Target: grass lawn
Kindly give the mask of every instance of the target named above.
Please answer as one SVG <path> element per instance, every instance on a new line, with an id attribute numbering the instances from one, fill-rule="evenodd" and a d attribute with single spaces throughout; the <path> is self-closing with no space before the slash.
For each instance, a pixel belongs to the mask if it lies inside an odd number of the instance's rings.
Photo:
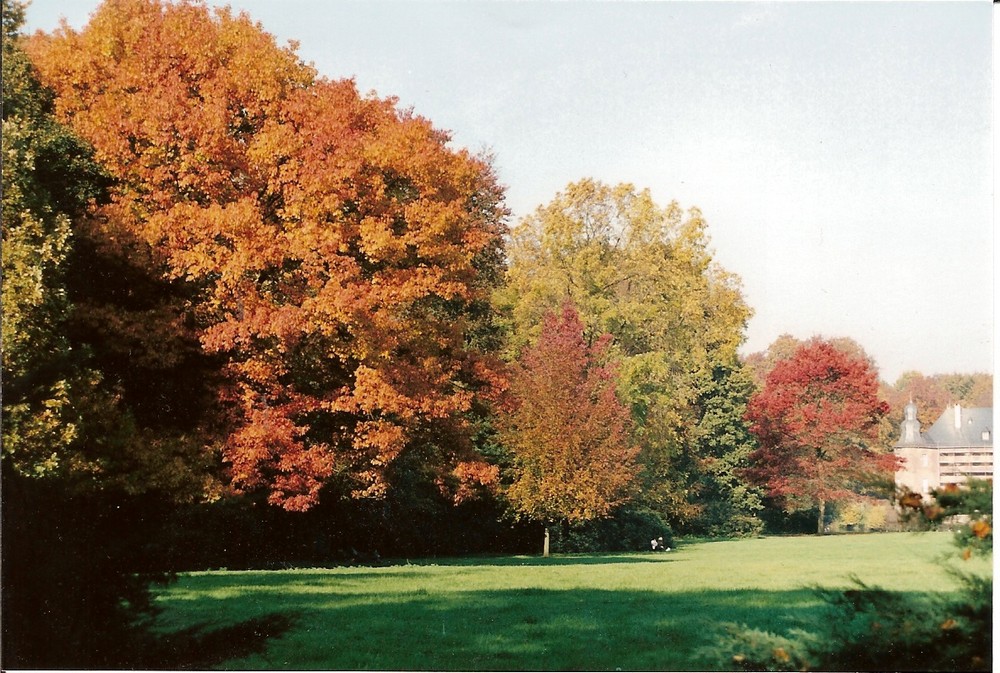
<path id="1" fill-rule="evenodd" d="M 200 634 L 222 628 L 199 642 L 214 643 L 215 657 L 197 662 L 204 666 L 236 669 L 431 670 L 706 670 L 705 648 L 713 647 L 721 622 L 736 622 L 781 633 L 818 617 L 822 607 L 808 587 L 848 587 L 850 574 L 869 584 L 907 592 L 948 591 L 955 585 L 935 560 L 953 550 L 950 533 L 897 533 L 822 537 L 778 537 L 746 540 L 683 543 L 671 553 L 604 554 L 414 560 L 390 566 L 238 572 L 220 571 L 181 574 L 178 582 L 158 590 L 159 629 Z"/>

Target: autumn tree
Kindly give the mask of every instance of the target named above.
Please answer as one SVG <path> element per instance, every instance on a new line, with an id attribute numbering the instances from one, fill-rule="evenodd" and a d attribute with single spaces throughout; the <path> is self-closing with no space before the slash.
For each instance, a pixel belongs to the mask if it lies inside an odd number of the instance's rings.
<path id="1" fill-rule="evenodd" d="M 918 418 L 924 428 L 928 427 L 936 421 L 948 406 L 960 403 L 964 406 L 975 407 L 991 407 L 993 394 L 992 389 L 992 375 L 987 373 L 961 374 L 943 374 L 925 375 L 917 371 L 906 371 L 892 384 L 882 382 L 882 394 L 890 405 L 889 421 L 893 430 L 898 433 L 899 424 L 903 419 L 903 408 L 911 400 L 917 404 Z"/>
<path id="2" fill-rule="evenodd" d="M 777 363 L 792 356 L 797 349 L 810 341 L 786 333 L 779 335 L 764 351 L 751 353 L 742 357 L 743 364 L 751 374 L 756 390 L 763 388 L 768 375 Z M 891 394 L 885 382 L 880 380 L 879 395 L 890 404 L 890 412 L 883 417 L 879 427 L 878 444 L 884 446 L 892 445 L 898 437 L 899 425 L 902 419 L 902 405 L 900 405 L 897 419 L 893 409 L 896 396 Z M 850 357 L 865 359 L 877 374 L 877 365 L 874 359 L 857 341 L 850 337 L 839 336 L 826 338 L 830 344 Z"/>
<path id="3" fill-rule="evenodd" d="M 417 115 L 397 109 L 394 100 L 359 96 L 352 81 L 324 80 L 247 17 L 189 2 L 170 4 L 156 0 L 119 0 L 102 5 L 82 32 L 65 27 L 32 40 L 28 48 L 45 81 L 56 91 L 56 115 L 95 147 L 95 156 L 117 180 L 109 202 L 89 221 L 86 236 L 101 252 L 172 286 L 185 298 L 153 321 L 169 330 L 193 329 L 201 354 L 218 359 L 223 375 L 216 398 L 228 411 L 217 443 L 237 489 L 268 489 L 271 501 L 293 511 L 313 506 L 323 486 L 335 480 L 356 497 L 385 494 L 389 466 L 405 451 L 419 451 L 448 483 L 489 482 L 495 475 L 471 450 L 469 419 L 500 379 L 481 346 L 491 337 L 490 294 L 502 277 L 504 216 L 501 191 L 487 162 L 448 146 L 448 136 Z"/>
<path id="4" fill-rule="evenodd" d="M 611 336 L 605 334 L 589 345 L 582 320 L 572 303 L 567 300 L 560 313 L 550 312 L 543 319 L 542 331 L 536 343 L 527 349 L 515 367 L 511 380 L 513 408 L 503 420 L 501 435 L 513 457 L 512 480 L 506 489 L 506 495 L 519 515 L 546 524 L 544 555 L 549 553 L 549 525 L 558 522 L 582 522 L 605 516 L 629 497 L 636 471 L 634 462 L 638 450 L 631 445 L 629 412 L 616 395 L 614 369 L 606 359 Z"/>
<path id="5" fill-rule="evenodd" d="M 679 530 L 704 530 L 707 500 L 732 486 L 718 482 L 706 489 L 706 448 L 699 439 L 711 430 L 701 427 L 708 406 L 702 403 L 707 390 L 718 383 L 713 376 L 735 374 L 741 367 L 736 354 L 750 310 L 743 301 L 738 279 L 714 262 L 708 245 L 707 224 L 698 209 L 682 210 L 676 202 L 660 207 L 648 192 L 627 184 L 611 186 L 589 179 L 573 183 L 518 224 L 511 233 L 507 284 L 497 297 L 508 318 L 510 359 L 539 335 L 544 313 L 557 309 L 566 296 L 577 306 L 590 339 L 606 332 L 614 335 L 613 354 L 619 362 L 619 389 L 632 414 L 637 440 L 642 449 L 642 504 L 666 516 Z M 724 450 L 742 451 L 741 446 L 711 447 L 712 461 Z M 744 423 L 739 414 L 730 420 L 737 425 Z"/>
<path id="6" fill-rule="evenodd" d="M 895 382 L 880 380 L 879 395 L 889 403 L 889 412 L 884 418 L 880 428 L 879 442 L 888 446 L 898 439 L 899 426 L 903 419 L 904 406 L 910 401 L 917 402 L 918 419 L 923 427 L 928 427 L 937 420 L 946 407 L 958 403 L 973 407 L 992 407 L 992 375 L 987 373 L 926 375 L 912 369 L 900 375 Z M 788 334 L 782 334 L 763 351 L 749 354 L 743 358 L 744 365 L 751 371 L 757 388 L 762 387 L 769 372 L 780 360 L 788 358 L 795 350 L 807 341 Z M 848 337 L 829 338 L 830 343 L 849 355 L 862 357 L 875 367 L 874 360 L 857 341 Z"/>
<path id="7" fill-rule="evenodd" d="M 757 389 L 762 388 L 771 370 L 781 361 L 789 358 L 802 346 L 810 341 L 806 339 L 801 339 L 785 332 L 776 338 L 765 351 L 748 354 L 742 358 L 746 367 L 751 374 Z M 873 369 L 877 369 L 875 361 L 856 340 L 849 337 L 832 337 L 825 340 L 830 344 L 850 357 L 864 359 Z"/>
<path id="8" fill-rule="evenodd" d="M 889 409 L 879 397 L 876 373 L 863 357 L 851 356 L 828 341 L 816 338 L 799 347 L 786 359 L 778 361 L 767 376 L 764 386 L 749 402 L 747 416 L 760 447 L 750 456 L 751 466 L 746 472 L 754 482 L 767 489 L 768 495 L 782 503 L 787 511 L 818 509 L 818 533 L 824 533 L 825 504 L 854 497 L 874 475 L 891 473 L 895 468 L 895 458 L 875 447 L 880 422 Z"/>

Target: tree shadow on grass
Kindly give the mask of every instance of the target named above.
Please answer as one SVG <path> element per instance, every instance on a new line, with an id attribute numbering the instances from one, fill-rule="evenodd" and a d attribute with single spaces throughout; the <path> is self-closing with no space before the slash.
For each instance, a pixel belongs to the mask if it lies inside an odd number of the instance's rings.
<path id="1" fill-rule="evenodd" d="M 155 646 L 145 653 L 143 658 L 147 667 L 165 670 L 203 670 L 215 667 L 228 660 L 241 658 L 265 652 L 270 641 L 283 635 L 294 627 L 300 615 L 298 612 L 273 612 L 256 617 L 228 626 L 210 629 L 207 624 L 199 624 L 180 631 L 159 636 Z"/>
<path id="2" fill-rule="evenodd" d="M 333 594 L 321 587 L 301 586 L 274 596 L 271 585 L 263 587 L 268 598 L 286 601 L 288 608 L 307 618 L 284 621 L 272 614 L 226 629 L 206 633 L 194 631 L 194 649 L 201 648 L 203 653 L 172 665 L 179 669 L 203 668 L 337 670 L 713 670 L 699 650 L 719 644 L 714 637 L 724 622 L 736 622 L 783 634 L 820 616 L 815 595 L 810 589 L 786 591 L 725 590 L 661 591 L 585 589 L 560 590 L 535 587 L 442 591 L 418 589 L 373 591 L 363 588 Z M 234 593 L 223 601 L 235 613 L 244 613 L 265 602 L 251 586 L 244 592 Z M 253 628 L 259 620 L 276 630 Z M 211 606 L 210 611 L 223 613 L 222 603 Z M 195 602 L 220 600 L 206 597 Z"/>

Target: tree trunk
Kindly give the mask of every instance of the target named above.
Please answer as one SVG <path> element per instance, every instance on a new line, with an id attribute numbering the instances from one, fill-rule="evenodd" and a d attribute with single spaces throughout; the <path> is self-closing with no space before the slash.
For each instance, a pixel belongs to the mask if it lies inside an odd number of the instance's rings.
<path id="1" fill-rule="evenodd" d="M 817 530 L 818 535 L 823 535 L 825 532 L 824 521 L 825 523 L 825 500 L 821 499 L 820 498 L 819 502 L 818 529 Z"/>
<path id="2" fill-rule="evenodd" d="M 543 557 L 549 557 L 550 553 L 550 538 L 549 527 L 550 526 L 546 525 L 544 531 L 544 536 Z"/>

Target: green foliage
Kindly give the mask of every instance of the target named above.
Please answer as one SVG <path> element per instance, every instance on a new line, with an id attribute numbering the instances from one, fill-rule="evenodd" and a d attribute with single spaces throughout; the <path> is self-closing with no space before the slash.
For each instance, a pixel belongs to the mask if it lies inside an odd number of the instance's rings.
<path id="1" fill-rule="evenodd" d="M 698 443 L 701 448 L 701 463 L 693 500 L 700 505 L 700 514 L 684 528 L 703 534 L 727 537 L 760 534 L 764 525 L 758 514 L 763 508 L 763 495 L 761 490 L 746 481 L 743 471 L 750 466 L 749 458 L 756 446 L 754 439 L 744 418 L 749 398 L 753 391 L 753 384 L 749 374 L 741 364 L 734 359 L 728 363 L 720 363 L 713 367 L 712 376 L 703 380 L 698 400 L 700 418 L 697 428 Z"/>
<path id="2" fill-rule="evenodd" d="M 733 625 L 726 626 L 727 650 L 732 656 L 722 655 L 720 662 L 729 660 L 736 670 L 819 670 L 834 671 L 861 670 L 946 671 L 991 670 L 991 582 L 981 579 L 962 584 L 962 598 L 917 595 L 875 588 L 855 579 L 855 588 L 847 590 L 816 589 L 815 595 L 827 606 L 815 623 L 827 626 L 813 630 L 790 629 L 787 636 Z"/>
<path id="3" fill-rule="evenodd" d="M 813 635 L 800 629 L 790 629 L 788 637 L 781 636 L 764 630 L 748 628 L 733 624 L 728 624 L 723 629 L 724 641 L 728 644 L 724 651 L 709 647 L 710 656 L 721 670 L 746 671 L 800 671 L 809 670 L 810 665 L 808 646 L 813 640 Z M 730 655 L 730 650 L 736 653 Z"/>
<path id="4" fill-rule="evenodd" d="M 90 201 L 102 193 L 103 175 L 92 159 L 90 150 L 51 117 L 51 95 L 40 85 L 27 58 L 19 46 L 17 33 L 23 16 L 23 5 L 3 1 L 3 104 L 2 285 L 3 409 L 3 456 L 25 474 L 37 476 L 68 471 L 67 451 L 79 435 L 79 414 L 73 397 L 90 386 L 94 375 L 84 368 L 65 333 L 69 306 L 65 277 L 67 262 L 72 250 L 71 218 L 79 216 Z"/>
<path id="5" fill-rule="evenodd" d="M 617 510 L 609 517 L 567 526 L 556 530 L 552 544 L 556 551 L 565 553 L 631 551 L 651 550 L 651 540 L 661 538 L 667 547 L 673 547 L 675 543 L 670 526 L 659 513 L 651 510 L 624 507 Z"/>
<path id="6" fill-rule="evenodd" d="M 938 508 L 924 509 L 923 513 L 932 515 L 934 525 L 954 521 L 953 517 L 962 522 L 955 532 L 955 543 L 962 551 L 963 557 L 968 558 L 973 555 L 992 555 L 993 530 L 992 525 L 993 489 L 991 480 L 971 479 L 961 486 L 950 485 L 934 490 L 932 494 Z"/>

